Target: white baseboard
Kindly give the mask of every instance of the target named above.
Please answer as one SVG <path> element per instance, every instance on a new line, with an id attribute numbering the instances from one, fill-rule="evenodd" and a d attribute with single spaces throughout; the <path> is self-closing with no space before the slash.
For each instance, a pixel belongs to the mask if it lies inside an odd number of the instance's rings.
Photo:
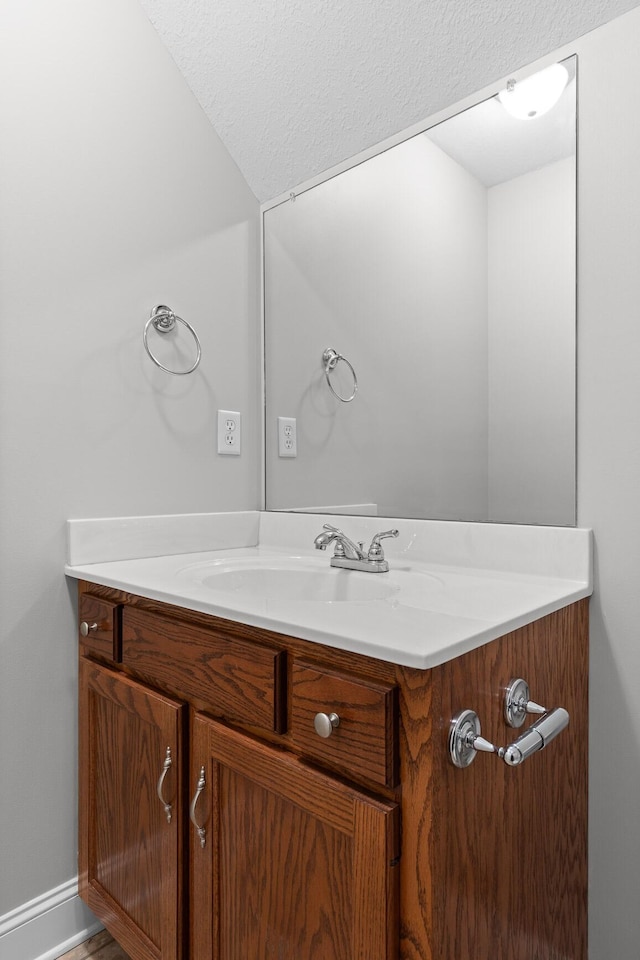
<path id="1" fill-rule="evenodd" d="M 77 876 L 0 917 L 0 960 L 54 960 L 99 931 L 103 926 L 79 898 L 77 894 Z"/>

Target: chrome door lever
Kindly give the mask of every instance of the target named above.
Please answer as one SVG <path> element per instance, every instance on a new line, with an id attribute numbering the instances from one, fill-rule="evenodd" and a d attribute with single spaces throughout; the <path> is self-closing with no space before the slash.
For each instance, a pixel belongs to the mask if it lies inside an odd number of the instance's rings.
<path id="1" fill-rule="evenodd" d="M 546 714 L 523 733 L 516 741 L 505 748 L 500 748 L 498 755 L 510 766 L 517 766 L 534 753 L 546 747 L 569 723 L 569 714 L 564 708 L 558 707 Z"/>
<path id="2" fill-rule="evenodd" d="M 533 754 L 544 748 L 568 725 L 570 717 L 565 708 L 559 707 L 546 713 L 511 744 L 504 747 L 498 747 L 481 736 L 481 725 L 477 714 L 471 710 L 463 710 L 454 716 L 450 724 L 448 745 L 452 763 L 459 768 L 467 767 L 472 763 L 478 751 L 494 753 L 509 766 L 517 766 Z"/>

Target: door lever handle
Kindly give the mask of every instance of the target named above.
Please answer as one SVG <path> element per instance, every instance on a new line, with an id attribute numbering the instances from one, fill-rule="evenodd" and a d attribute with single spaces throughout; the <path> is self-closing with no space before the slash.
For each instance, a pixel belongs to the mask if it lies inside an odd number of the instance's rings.
<path id="1" fill-rule="evenodd" d="M 511 744 L 504 747 L 498 747 L 481 736 L 481 725 L 477 714 L 471 710 L 463 710 L 451 719 L 449 734 L 449 751 L 451 760 L 454 765 L 461 768 L 469 766 L 478 751 L 494 753 L 509 766 L 518 766 L 526 759 L 546 746 L 569 724 L 569 713 L 561 706 L 546 713 Z"/>
<path id="2" fill-rule="evenodd" d="M 516 741 L 505 748 L 500 748 L 498 755 L 510 766 L 518 766 L 531 755 L 547 746 L 569 723 L 569 715 L 565 708 L 559 707 L 547 713 L 523 733 Z"/>

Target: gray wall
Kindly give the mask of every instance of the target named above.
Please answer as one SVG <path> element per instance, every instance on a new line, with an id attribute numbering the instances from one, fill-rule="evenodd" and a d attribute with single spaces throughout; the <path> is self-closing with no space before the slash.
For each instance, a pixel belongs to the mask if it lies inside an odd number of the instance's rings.
<path id="1" fill-rule="evenodd" d="M 127 0 L 64 0 L 4 0 L 0 8 L 0 264 L 0 427 L 2 471 L 0 477 L 0 653 L 0 915 L 76 875 L 76 647 L 72 596 L 63 576 L 66 518 L 256 508 L 259 502 L 257 204 L 138 4 Z M 201 368 L 191 377 L 171 377 L 155 367 L 142 351 L 142 330 L 152 306 L 167 303 L 199 330 L 203 353 Z M 244 413 L 244 454 L 239 458 L 218 458 L 215 452 L 215 409 L 220 406 Z"/>
<path id="2" fill-rule="evenodd" d="M 578 369 L 578 522 L 594 528 L 596 584 L 591 606 L 590 729 L 590 870 L 591 880 L 590 925 L 591 960 L 637 958 L 640 939 L 640 828 L 638 820 L 640 805 L 640 648 L 638 633 L 640 618 L 640 411 L 640 326 L 637 319 L 640 300 L 640 181 L 637 170 L 640 146 L 636 93 L 640 82 L 640 8 L 587 36 L 576 45 L 579 55 Z"/>
<path id="3" fill-rule="evenodd" d="M 249 507 L 257 502 L 257 441 L 246 433 L 247 458 L 217 462 L 211 451 L 212 410 L 217 404 L 249 410 L 257 401 L 254 238 L 255 204 L 134 4 L 121 0 L 56 3 L 4 0 L 1 11 L 0 91 L 12 91 L 11 101 L 3 100 L 0 151 L 0 246 L 3 274 L 0 296 L 0 423 L 2 443 L 0 744 L 2 777 L 0 914 L 75 874 L 75 648 L 71 602 L 61 574 L 64 520 L 69 516 Z M 640 939 L 640 835 L 637 818 L 640 790 L 640 645 L 637 626 L 640 621 L 640 378 L 637 370 L 640 353 L 640 255 L 637 98 L 640 13 L 637 9 L 562 50 L 580 56 L 578 458 L 578 522 L 595 530 L 596 590 L 591 606 L 591 960 L 635 960 Z M 140 353 L 140 330 L 151 304 L 167 300 L 198 326 L 206 351 L 201 380 L 174 381 L 161 378 Z M 453 88 L 450 101 L 473 91 Z"/>

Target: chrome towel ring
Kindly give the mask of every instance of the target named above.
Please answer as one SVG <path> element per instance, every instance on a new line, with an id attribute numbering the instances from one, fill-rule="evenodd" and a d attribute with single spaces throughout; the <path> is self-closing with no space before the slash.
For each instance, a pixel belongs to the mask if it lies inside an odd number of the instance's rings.
<path id="1" fill-rule="evenodd" d="M 327 383 L 331 391 L 336 398 L 343 403 L 347 403 L 352 401 L 356 395 L 358 388 L 358 383 L 356 374 L 352 365 L 347 359 L 332 348 L 326 348 L 322 355 L 322 359 Z M 353 377 L 353 390 L 350 396 L 344 397 L 337 393 L 331 382 L 330 375 L 335 369 L 339 361 L 343 361 L 349 368 Z"/>
<path id="2" fill-rule="evenodd" d="M 195 330 L 189 323 L 177 315 L 166 305 L 158 305 L 151 310 L 151 315 L 144 328 L 143 341 L 146 352 L 152 361 L 159 367 L 167 373 L 178 376 L 190 374 L 198 367 L 201 357 L 201 347 L 199 339 Z M 152 352 L 148 343 L 148 331 L 151 323 L 158 333 L 166 334 L 175 328 L 176 322 L 183 324 L 194 338 L 197 352 L 196 359 L 190 368 L 180 371 L 173 370 L 162 364 Z"/>

